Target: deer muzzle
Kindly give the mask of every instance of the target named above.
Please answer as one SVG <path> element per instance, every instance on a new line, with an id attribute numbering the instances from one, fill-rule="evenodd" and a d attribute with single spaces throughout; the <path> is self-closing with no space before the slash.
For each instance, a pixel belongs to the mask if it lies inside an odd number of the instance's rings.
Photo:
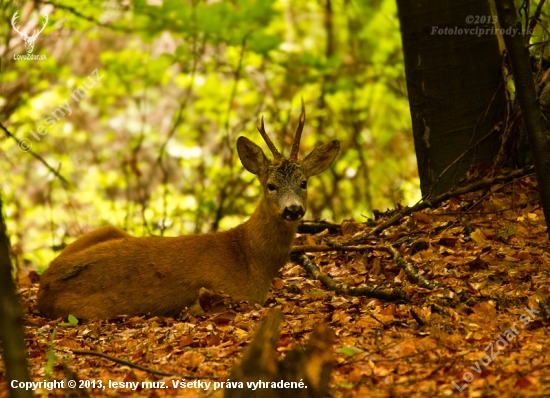
<path id="1" fill-rule="evenodd" d="M 299 220 L 304 216 L 305 212 L 305 211 L 302 206 L 296 205 L 292 205 L 284 208 L 282 215 L 283 219 L 284 219 L 288 221 L 295 221 Z"/>

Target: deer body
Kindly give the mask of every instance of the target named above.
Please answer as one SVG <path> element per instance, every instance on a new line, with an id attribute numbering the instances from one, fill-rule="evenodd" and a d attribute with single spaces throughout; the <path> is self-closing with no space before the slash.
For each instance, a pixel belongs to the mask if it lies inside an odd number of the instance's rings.
<path id="1" fill-rule="evenodd" d="M 306 209 L 307 193 L 305 185 L 309 176 L 320 173 L 331 164 L 338 152 L 339 144 L 335 141 L 317 148 L 301 162 L 291 157 L 288 161 L 278 154 L 265 134 L 262 121 L 261 133 L 276 158 L 269 162 L 260 148 L 244 137 L 239 138 L 237 146 L 241 160 L 246 169 L 257 175 L 264 189 L 263 196 L 252 217 L 245 223 L 225 232 L 175 237 L 134 237 L 114 227 L 104 227 L 83 236 L 67 247 L 51 264 L 42 276 L 38 297 L 38 305 L 42 313 L 50 318 L 72 315 L 87 319 L 105 318 L 123 314 L 130 315 L 150 313 L 154 315 L 177 316 L 184 308 L 196 305 L 201 287 L 223 291 L 234 299 L 263 304 L 267 297 L 272 280 L 288 259 L 297 226 Z M 301 127 L 305 115 L 302 107 Z"/>

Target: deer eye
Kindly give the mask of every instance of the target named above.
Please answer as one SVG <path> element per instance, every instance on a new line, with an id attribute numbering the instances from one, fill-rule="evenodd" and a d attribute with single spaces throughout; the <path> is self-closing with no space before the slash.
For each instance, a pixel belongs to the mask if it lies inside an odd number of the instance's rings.
<path id="1" fill-rule="evenodd" d="M 267 184 L 267 189 L 272 192 L 276 190 L 276 186 L 275 185 L 270 183 L 271 184 Z"/>
<path id="2" fill-rule="evenodd" d="M 307 187 L 307 181 L 302 181 L 301 183 L 301 187 L 302 189 L 306 189 Z"/>

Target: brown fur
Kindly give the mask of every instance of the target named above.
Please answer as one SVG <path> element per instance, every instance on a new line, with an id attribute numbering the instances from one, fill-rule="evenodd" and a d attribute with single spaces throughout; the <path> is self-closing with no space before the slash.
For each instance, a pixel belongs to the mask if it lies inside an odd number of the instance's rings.
<path id="1" fill-rule="evenodd" d="M 295 226 L 290 226 L 283 220 L 266 220 L 264 214 L 257 210 L 251 219 L 244 224 L 228 231 L 215 234 L 191 235 L 174 238 L 158 237 L 130 237 L 104 241 L 69 255 L 61 254 L 43 274 L 38 299 L 40 311 L 51 319 L 71 314 L 79 318 L 105 318 L 121 314 L 134 314 L 149 313 L 159 315 L 174 316 L 196 302 L 201 287 L 221 290 L 238 300 L 247 300 L 252 303 L 264 303 L 270 286 L 259 281 L 271 281 L 287 260 L 294 235 Z M 106 227 L 92 232 L 95 236 L 112 232 L 113 227 Z M 254 227 L 255 223 L 267 223 L 269 227 L 257 232 Z M 79 245 L 87 242 L 88 235 L 84 235 L 72 244 Z"/>

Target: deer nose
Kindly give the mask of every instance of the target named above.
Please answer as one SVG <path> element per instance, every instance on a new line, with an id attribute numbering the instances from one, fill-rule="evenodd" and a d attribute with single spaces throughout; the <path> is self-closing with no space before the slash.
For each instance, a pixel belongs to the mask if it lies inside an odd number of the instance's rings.
<path id="1" fill-rule="evenodd" d="M 294 221 L 301 219 L 305 213 L 303 208 L 300 206 L 296 205 L 292 205 L 287 207 L 286 207 L 283 212 L 282 216 L 285 220 Z"/>

